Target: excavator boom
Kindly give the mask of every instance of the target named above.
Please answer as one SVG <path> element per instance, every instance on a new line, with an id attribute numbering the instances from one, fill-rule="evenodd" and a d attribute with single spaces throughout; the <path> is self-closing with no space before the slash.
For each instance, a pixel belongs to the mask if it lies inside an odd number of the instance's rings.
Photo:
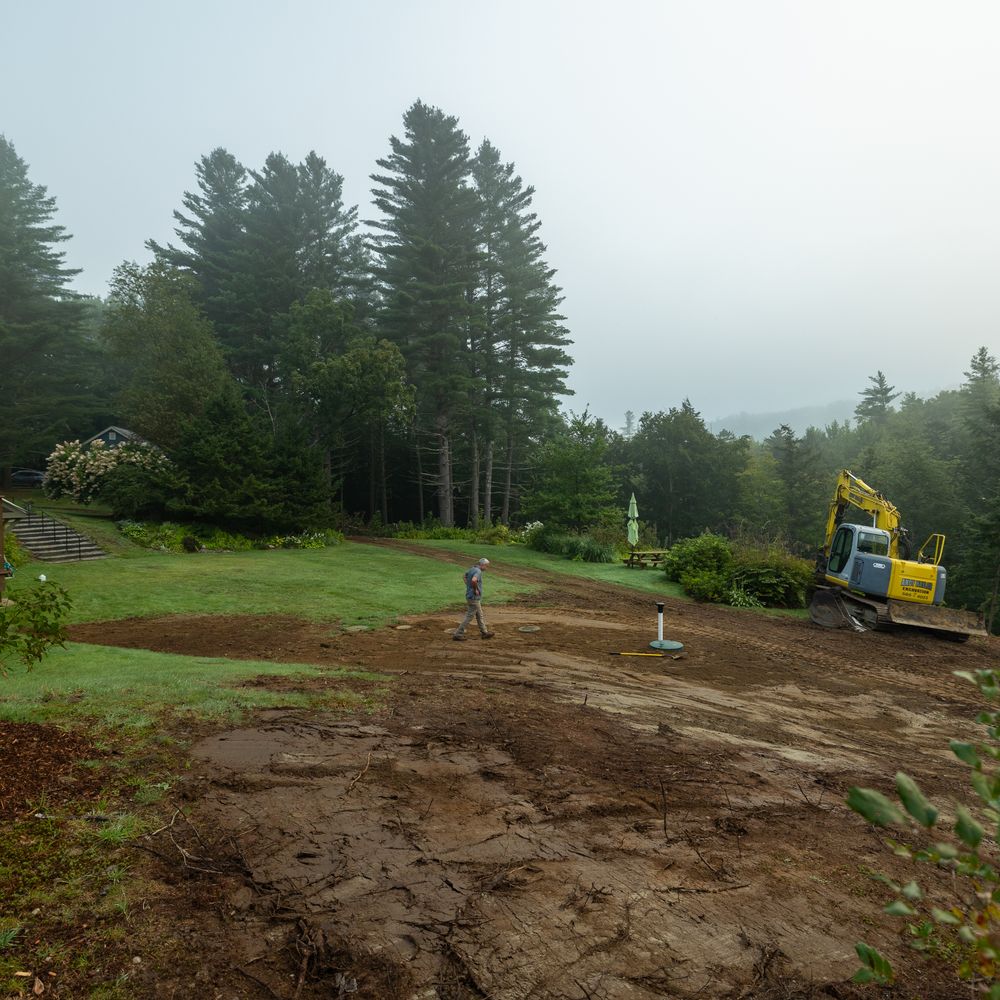
<path id="1" fill-rule="evenodd" d="M 836 529 L 843 521 L 848 508 L 852 506 L 873 515 L 873 526 L 889 532 L 890 536 L 890 556 L 897 557 L 900 538 L 905 537 L 899 510 L 883 495 L 846 469 L 839 473 L 833 498 L 829 508 L 824 541 L 824 554 L 828 555 Z"/>

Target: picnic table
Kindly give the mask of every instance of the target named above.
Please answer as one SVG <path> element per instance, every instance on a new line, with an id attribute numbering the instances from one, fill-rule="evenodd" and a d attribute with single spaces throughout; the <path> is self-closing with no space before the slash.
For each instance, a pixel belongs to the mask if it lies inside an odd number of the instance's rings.
<path id="1" fill-rule="evenodd" d="M 644 569 L 648 566 L 653 567 L 657 567 L 663 565 L 667 550 L 656 549 L 658 550 L 633 550 L 623 561 L 624 565 L 630 568 L 637 568 Z"/>

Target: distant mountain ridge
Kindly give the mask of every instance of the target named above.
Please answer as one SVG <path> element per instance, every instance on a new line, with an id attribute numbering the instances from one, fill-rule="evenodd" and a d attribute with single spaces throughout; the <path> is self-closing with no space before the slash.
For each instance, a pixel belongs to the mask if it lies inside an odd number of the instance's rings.
<path id="1" fill-rule="evenodd" d="M 767 413 L 751 413 L 743 412 L 707 422 L 709 429 L 716 434 L 723 430 L 728 430 L 739 436 L 748 435 L 757 440 L 764 440 L 782 424 L 787 424 L 797 435 L 801 435 L 811 426 L 822 429 L 835 421 L 853 420 L 857 400 L 843 400 L 829 403 Z"/>

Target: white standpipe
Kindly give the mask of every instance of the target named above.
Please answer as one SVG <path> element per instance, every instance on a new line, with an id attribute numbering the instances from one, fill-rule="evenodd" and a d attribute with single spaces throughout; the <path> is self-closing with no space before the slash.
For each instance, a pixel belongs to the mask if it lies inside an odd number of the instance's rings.
<path id="1" fill-rule="evenodd" d="M 680 650 L 684 648 L 682 643 L 672 640 L 664 640 L 664 614 L 665 602 L 661 601 L 657 601 L 658 623 L 658 639 L 650 643 L 651 648 L 663 651 L 673 651 Z"/>

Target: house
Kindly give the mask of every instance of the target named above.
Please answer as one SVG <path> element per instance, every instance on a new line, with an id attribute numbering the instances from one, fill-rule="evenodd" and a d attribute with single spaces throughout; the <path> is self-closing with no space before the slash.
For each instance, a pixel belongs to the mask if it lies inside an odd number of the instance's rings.
<path id="1" fill-rule="evenodd" d="M 121 427 L 112 425 L 108 427 L 82 442 L 82 447 L 85 448 L 97 440 L 103 441 L 110 449 L 124 443 L 150 444 L 135 432 Z"/>

